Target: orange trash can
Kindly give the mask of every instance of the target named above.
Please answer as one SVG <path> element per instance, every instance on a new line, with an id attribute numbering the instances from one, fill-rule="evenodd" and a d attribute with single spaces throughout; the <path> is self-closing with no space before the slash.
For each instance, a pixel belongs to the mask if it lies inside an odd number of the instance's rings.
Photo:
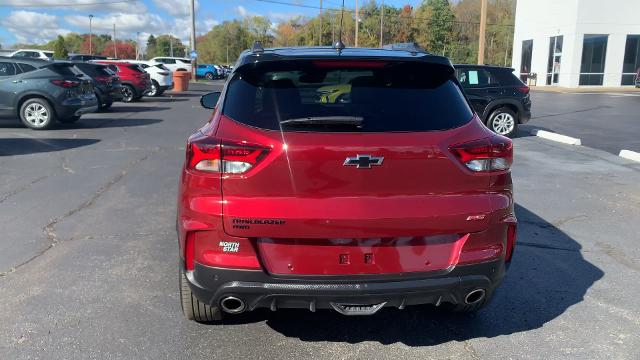
<path id="1" fill-rule="evenodd" d="M 174 88 L 172 89 L 176 92 L 178 92 L 187 91 L 188 89 L 189 82 L 191 77 L 191 73 L 186 71 L 175 71 L 173 74 Z"/>

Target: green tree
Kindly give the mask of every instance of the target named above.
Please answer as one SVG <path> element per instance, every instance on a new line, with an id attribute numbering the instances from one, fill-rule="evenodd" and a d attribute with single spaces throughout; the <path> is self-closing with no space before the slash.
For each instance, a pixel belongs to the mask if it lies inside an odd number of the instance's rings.
<path id="1" fill-rule="evenodd" d="M 420 44 L 425 47 L 428 51 L 439 54 L 445 54 L 453 33 L 453 28 L 455 16 L 448 0 L 424 0 L 416 11 L 417 25 L 416 33 L 420 34 L 417 39 Z"/>
<path id="2" fill-rule="evenodd" d="M 67 59 L 68 57 L 68 52 L 66 48 L 64 36 L 58 35 L 57 39 L 54 46 L 54 58 L 57 59 Z"/>
<path id="3" fill-rule="evenodd" d="M 148 38 L 147 40 L 146 49 L 146 56 L 147 58 L 151 58 L 155 56 L 157 49 L 157 42 L 155 37 L 154 37 L 152 33 Z"/>

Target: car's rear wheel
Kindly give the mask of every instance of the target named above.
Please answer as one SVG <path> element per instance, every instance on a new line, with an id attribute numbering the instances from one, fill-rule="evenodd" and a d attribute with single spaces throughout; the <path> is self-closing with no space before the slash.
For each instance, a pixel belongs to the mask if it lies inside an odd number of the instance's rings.
<path id="1" fill-rule="evenodd" d="M 188 284 L 185 271 L 181 268 L 179 280 L 181 304 L 184 316 L 189 320 L 193 320 L 199 322 L 211 322 L 221 320 L 223 315 L 219 308 L 212 307 L 200 301 L 194 297 Z"/>
<path id="2" fill-rule="evenodd" d="M 47 100 L 40 98 L 33 98 L 25 101 L 20 108 L 20 118 L 23 124 L 29 128 L 37 130 L 45 130 L 54 127 L 56 122 L 56 117 L 52 108 Z"/>
<path id="3" fill-rule="evenodd" d="M 214 74 L 210 72 L 208 72 L 205 74 L 205 78 L 208 80 L 213 80 L 214 78 Z"/>
<path id="4" fill-rule="evenodd" d="M 515 136 L 517 129 L 517 120 L 516 113 L 511 109 L 506 107 L 502 107 L 495 110 L 491 113 L 487 122 L 487 125 L 489 129 L 496 133 L 504 136 L 511 137 Z"/>
<path id="5" fill-rule="evenodd" d="M 135 90 L 132 85 L 127 84 L 123 84 L 125 85 L 122 85 L 122 94 L 123 96 L 122 101 L 126 103 L 133 102 L 135 99 Z"/>
<path id="6" fill-rule="evenodd" d="M 151 97 L 155 97 L 160 95 L 159 86 L 159 85 L 156 80 L 152 80 L 151 88 L 147 95 Z"/>

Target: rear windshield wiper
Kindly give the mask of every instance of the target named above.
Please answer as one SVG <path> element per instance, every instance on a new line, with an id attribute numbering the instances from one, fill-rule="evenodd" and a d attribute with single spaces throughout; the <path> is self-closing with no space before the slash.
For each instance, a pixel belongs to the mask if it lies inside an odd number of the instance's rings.
<path id="1" fill-rule="evenodd" d="M 363 117 L 349 116 L 324 116 L 320 117 L 309 117 L 289 119 L 281 121 L 282 125 L 290 126 L 303 125 L 346 125 L 361 126 L 363 122 Z"/>

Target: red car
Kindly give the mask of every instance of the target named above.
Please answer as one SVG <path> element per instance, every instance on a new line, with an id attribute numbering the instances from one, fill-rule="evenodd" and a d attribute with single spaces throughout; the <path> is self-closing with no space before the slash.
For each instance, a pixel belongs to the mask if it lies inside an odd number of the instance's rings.
<path id="1" fill-rule="evenodd" d="M 512 161 L 512 141 L 487 129 L 472 109 L 454 75 L 454 69 L 447 58 L 409 50 L 307 48 L 265 49 L 243 52 L 223 94 L 213 93 L 201 97 L 202 106 L 215 109 L 209 122 L 188 139 L 179 193 L 177 225 L 180 254 L 180 292 L 183 310 L 188 320 L 207 321 L 259 308 L 332 309 L 347 315 L 373 314 L 383 307 L 403 308 L 419 304 L 445 305 L 457 311 L 474 311 L 486 304 L 503 278 L 511 260 L 517 236 L 510 168 Z M 339 101 L 322 101 L 332 91 L 344 92 Z"/>
<path id="2" fill-rule="evenodd" d="M 142 96 L 151 90 L 151 82 L 150 75 L 143 70 L 139 65 L 120 61 L 112 61 L 102 60 L 93 62 L 106 65 L 113 71 L 114 71 L 121 80 L 122 86 L 122 102 L 131 102 L 139 100 Z"/>

